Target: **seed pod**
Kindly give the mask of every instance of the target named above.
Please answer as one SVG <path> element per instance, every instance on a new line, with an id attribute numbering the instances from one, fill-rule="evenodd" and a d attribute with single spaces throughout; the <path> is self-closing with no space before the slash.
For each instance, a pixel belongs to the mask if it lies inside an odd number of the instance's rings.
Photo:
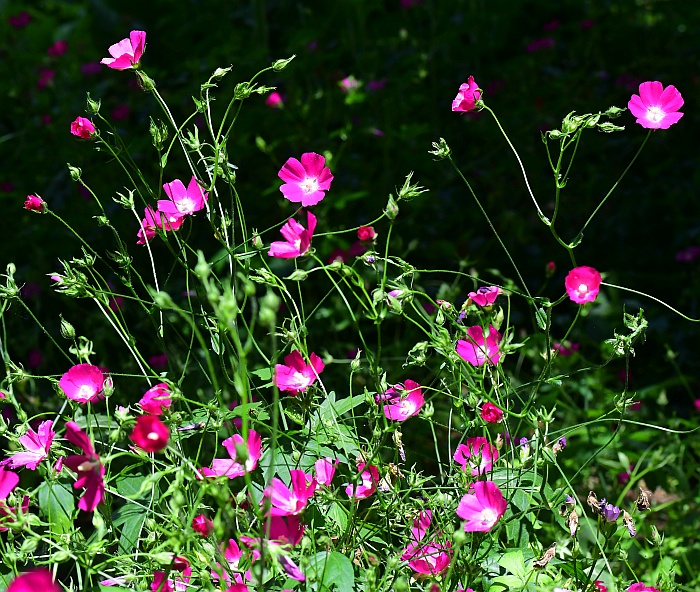
<path id="1" fill-rule="evenodd" d="M 549 548 L 548 548 L 540 559 L 533 561 L 533 566 L 536 567 L 542 568 L 546 567 L 551 560 L 554 556 L 556 551 L 556 542 L 551 544 Z"/>
<path id="2" fill-rule="evenodd" d="M 579 519 L 576 510 L 572 510 L 567 519 L 566 523 L 569 528 L 571 537 L 574 537 L 578 528 L 578 523 Z"/>
<path id="3" fill-rule="evenodd" d="M 635 524 L 633 519 L 631 515 L 625 510 L 623 510 L 623 522 L 627 529 L 631 537 L 635 536 L 637 532 Z"/>
<path id="4" fill-rule="evenodd" d="M 639 495 L 636 501 L 637 509 L 641 511 L 649 510 L 651 505 L 650 500 L 651 491 L 645 489 L 640 487 Z"/>

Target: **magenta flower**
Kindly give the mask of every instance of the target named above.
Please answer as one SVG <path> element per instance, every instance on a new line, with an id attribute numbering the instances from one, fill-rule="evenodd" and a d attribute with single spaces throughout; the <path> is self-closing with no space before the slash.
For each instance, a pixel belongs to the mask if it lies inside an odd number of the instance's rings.
<path id="1" fill-rule="evenodd" d="M 163 415 L 164 411 L 170 408 L 171 404 L 170 393 L 168 385 L 165 383 L 160 383 L 146 391 L 139 402 L 140 407 L 146 414 L 159 416 Z"/>
<path id="2" fill-rule="evenodd" d="M 31 470 L 36 470 L 40 462 L 47 456 L 54 437 L 55 433 L 52 429 L 53 423 L 50 419 L 39 424 L 38 433 L 29 427 L 27 433 L 18 439 L 26 451 L 13 454 L 8 460 L 8 463 L 11 468 L 17 468 L 23 466 Z"/>
<path id="3" fill-rule="evenodd" d="M 573 355 L 580 349 L 580 344 L 577 342 L 573 342 L 567 341 L 563 343 L 554 343 L 553 349 L 562 357 L 569 357 Z"/>
<path id="4" fill-rule="evenodd" d="M 308 230 L 293 219 L 288 220 L 286 224 L 282 227 L 280 231 L 286 241 L 276 241 L 272 243 L 268 252 L 269 256 L 280 258 L 295 258 L 305 254 L 309 249 L 315 228 L 317 219 L 311 212 L 307 212 L 307 219 Z"/>
<path id="5" fill-rule="evenodd" d="M 154 579 L 151 585 L 152 592 L 185 592 L 191 589 L 188 585 L 192 571 L 189 561 L 186 558 L 177 556 L 174 560 L 170 574 L 171 578 L 166 578 L 166 573 L 161 571 L 155 571 L 153 574 Z"/>
<path id="6" fill-rule="evenodd" d="M 89 119 L 82 117 L 78 117 L 71 123 L 70 128 L 71 134 L 82 139 L 88 139 L 92 138 L 96 131 L 94 124 Z"/>
<path id="7" fill-rule="evenodd" d="M 289 391 L 292 396 L 296 396 L 307 389 L 311 384 L 315 382 L 325 366 L 321 359 L 315 353 L 311 353 L 309 358 L 310 363 L 306 364 L 301 354 L 297 349 L 284 357 L 285 364 L 276 364 L 273 381 L 280 391 Z"/>
<path id="8" fill-rule="evenodd" d="M 232 576 L 234 582 L 238 584 L 243 584 L 244 578 L 250 579 L 251 575 L 249 569 L 243 576 L 240 572 L 239 564 L 244 555 L 243 551 L 238 545 L 234 539 L 229 539 L 228 544 L 224 550 L 224 557 L 227 563 L 227 567 L 223 568 L 219 562 L 214 563 L 217 569 L 210 571 L 212 579 L 217 582 L 222 579 L 228 587 L 232 584 Z"/>
<path id="9" fill-rule="evenodd" d="M 410 543 L 401 555 L 401 559 L 408 560 L 409 567 L 415 572 L 419 574 L 432 575 L 436 575 L 445 571 L 449 566 L 452 554 L 450 542 L 446 541 L 443 543 L 434 541 L 426 543 Z"/>
<path id="10" fill-rule="evenodd" d="M 329 190 L 331 183 L 334 178 L 329 168 L 325 166 L 325 157 L 312 152 L 303 154 L 300 161 L 295 158 L 289 158 L 277 174 L 285 183 L 279 188 L 285 198 L 294 203 L 300 203 L 304 207 L 316 205 L 325 197 L 325 191 Z"/>
<path id="11" fill-rule="evenodd" d="M 507 503 L 497 485 L 489 480 L 485 482 L 475 482 L 471 489 L 472 493 L 465 494 L 460 501 L 456 512 L 458 516 L 466 521 L 465 532 L 487 532 L 494 526 L 503 515 L 507 507 Z"/>
<path id="12" fill-rule="evenodd" d="M 463 470 L 467 470 L 467 465 L 469 465 L 472 475 L 476 476 L 491 470 L 493 462 L 498 459 L 498 452 L 497 448 L 489 443 L 485 437 L 472 437 L 466 439 L 465 444 L 460 444 L 453 456 L 454 461 L 461 465 Z"/>
<path id="13" fill-rule="evenodd" d="M 281 109 L 284 105 L 283 99 L 280 93 L 276 91 L 273 91 L 266 97 L 265 102 L 266 106 L 277 109 Z"/>
<path id="14" fill-rule="evenodd" d="M 230 459 L 213 459 L 211 468 L 203 468 L 201 471 L 203 475 L 209 477 L 226 476 L 232 479 L 243 475 L 254 470 L 261 456 L 261 436 L 253 430 L 249 430 L 247 445 L 247 458 L 239 462 L 236 447 L 244 444 L 243 437 L 237 434 L 229 438 L 225 439 L 222 443 L 230 455 Z"/>
<path id="15" fill-rule="evenodd" d="M 12 15 L 8 16 L 8 22 L 13 28 L 19 29 L 23 28 L 27 26 L 31 23 L 32 19 L 31 15 L 26 11 L 24 10 L 19 13 Z"/>
<path id="16" fill-rule="evenodd" d="M 481 366 L 488 362 L 491 364 L 498 364 L 502 355 L 500 349 L 501 334 L 491 325 L 489 325 L 487 338 L 484 335 L 484 331 L 482 327 L 477 325 L 468 328 L 467 331 L 468 340 L 458 340 L 456 350 L 460 357 L 473 366 Z"/>
<path id="17" fill-rule="evenodd" d="M 300 470 L 290 470 L 291 482 L 291 491 L 278 477 L 273 477 L 272 482 L 265 491 L 265 496 L 270 499 L 271 505 L 269 512 L 270 516 L 281 516 L 298 515 L 303 511 L 316 489 L 317 484 L 314 478 Z"/>
<path id="18" fill-rule="evenodd" d="M 679 251 L 675 255 L 675 260 L 679 262 L 686 263 L 691 263 L 695 261 L 700 255 L 700 246 L 696 245 L 693 245 Z"/>
<path id="19" fill-rule="evenodd" d="M 2 466 L 0 466 L 0 508 L 4 508 L 4 503 L 2 503 L 9 495 L 19 482 L 19 476 L 15 473 L 6 469 Z"/>
<path id="20" fill-rule="evenodd" d="M 420 385 L 412 380 L 408 379 L 402 384 L 398 384 L 390 388 L 382 395 L 377 396 L 377 403 L 384 402 L 383 410 L 386 417 L 391 420 L 398 421 L 404 421 L 418 414 L 425 402 Z"/>
<path id="21" fill-rule="evenodd" d="M 481 412 L 481 418 L 485 421 L 489 423 L 497 423 L 501 421 L 503 417 L 503 411 L 491 402 L 487 402 L 483 404 Z"/>
<path id="22" fill-rule="evenodd" d="M 154 211 L 150 205 L 144 211 L 145 218 L 141 222 L 141 227 L 137 234 L 138 237 L 137 244 L 143 245 L 152 240 L 157 234 L 156 229 L 159 228 L 168 231 L 178 230 L 182 225 L 183 221 L 183 217 L 179 217 L 172 221 L 167 221 L 166 215 Z"/>
<path id="23" fill-rule="evenodd" d="M 164 214 L 169 222 L 172 223 L 186 215 L 191 215 L 198 211 L 204 209 L 208 198 L 208 193 L 203 191 L 202 187 L 193 175 L 187 188 L 184 185 L 178 178 L 170 183 L 163 184 L 163 189 L 170 199 L 158 201 L 158 211 Z"/>
<path id="24" fill-rule="evenodd" d="M 103 386 L 106 379 L 99 367 L 90 364 L 84 363 L 72 367 L 64 374 L 59 381 L 59 386 L 68 398 L 83 404 L 96 401 L 104 397 L 103 392 Z"/>
<path id="25" fill-rule="evenodd" d="M 644 583 L 638 582 L 633 584 L 628 587 L 627 592 L 659 592 L 655 587 L 651 586 L 646 586 Z M 9 590 L 8 588 L 8 592 L 10 592 Z"/>
<path id="26" fill-rule="evenodd" d="M 468 295 L 469 299 L 475 304 L 481 307 L 490 306 L 495 302 L 500 292 L 500 288 L 497 286 L 490 286 L 478 288 L 476 292 L 470 292 Z"/>
<path id="27" fill-rule="evenodd" d="M 333 461 L 332 457 L 327 457 L 322 459 L 317 460 L 314 465 L 314 470 L 315 478 L 318 484 L 326 486 L 330 486 L 340 460 Z"/>
<path id="28" fill-rule="evenodd" d="M 47 55 L 53 57 L 60 57 L 68 51 L 68 45 L 67 41 L 63 40 L 58 40 L 47 49 Z"/>
<path id="29" fill-rule="evenodd" d="M 54 582 L 51 572 L 44 568 L 38 568 L 17 576 L 9 585 L 6 592 L 62 592 L 62 588 Z"/>
<path id="30" fill-rule="evenodd" d="M 128 39 L 124 39 L 108 48 L 108 50 L 112 58 L 102 58 L 101 63 L 113 69 L 118 70 L 132 69 L 137 67 L 144 52 L 145 48 L 146 33 L 143 31 L 132 30 Z"/>
<path id="31" fill-rule="evenodd" d="M 467 83 L 460 85 L 459 91 L 452 103 L 452 112 L 468 112 L 477 108 L 477 102 L 481 100 L 481 91 L 475 82 L 473 76 L 469 76 Z"/>
<path id="32" fill-rule="evenodd" d="M 639 85 L 639 95 L 633 94 L 628 104 L 631 113 L 637 118 L 636 122 L 646 129 L 667 129 L 673 124 L 677 123 L 684 114 L 678 111 L 683 106 L 684 102 L 679 91 L 672 84 L 664 89 L 663 85 L 657 81 L 648 81 Z"/>
<path id="33" fill-rule="evenodd" d="M 77 446 L 83 451 L 84 455 L 70 455 L 64 459 L 64 464 L 79 476 L 73 486 L 77 489 L 85 487 L 85 491 L 79 502 L 78 507 L 84 511 L 91 512 L 104 500 L 105 490 L 104 478 L 105 470 L 87 434 L 81 430 L 75 422 L 69 421 L 66 425 L 66 432 L 65 436 L 68 441 Z"/>
<path id="34" fill-rule="evenodd" d="M 206 537 L 212 534 L 214 529 L 213 522 L 207 517 L 203 513 L 193 518 L 191 525 L 194 531 L 203 536 Z"/>
<path id="35" fill-rule="evenodd" d="M 40 213 L 44 213 L 47 209 L 47 205 L 41 197 L 34 195 L 28 195 L 24 203 L 24 208 L 28 210 Z"/>
<path id="36" fill-rule="evenodd" d="M 569 272 L 565 279 L 565 287 L 569 297 L 574 302 L 580 304 L 584 304 L 588 302 L 593 302 L 597 297 L 602 279 L 601 275 L 596 269 L 586 266 L 581 266 L 573 269 Z"/>
<path id="37" fill-rule="evenodd" d="M 368 498 L 376 491 L 379 481 L 379 473 L 377 467 L 360 462 L 357 467 L 362 481 L 356 486 L 351 483 L 347 485 L 345 491 L 348 496 L 355 501 Z"/>
<path id="38" fill-rule="evenodd" d="M 143 450 L 149 453 L 159 452 L 167 446 L 170 434 L 168 427 L 157 417 L 153 415 L 144 415 L 137 418 L 135 427 L 130 435 L 130 439 L 139 447 Z"/>

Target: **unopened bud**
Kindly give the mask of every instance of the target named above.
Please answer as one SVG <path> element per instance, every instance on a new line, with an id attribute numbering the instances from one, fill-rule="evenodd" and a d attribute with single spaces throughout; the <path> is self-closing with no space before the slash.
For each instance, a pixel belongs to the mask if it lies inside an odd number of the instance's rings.
<path id="1" fill-rule="evenodd" d="M 136 74 L 138 83 L 140 88 L 146 92 L 152 92 L 156 87 L 154 80 L 149 77 L 146 73 L 140 70 L 136 70 Z"/>
<path id="2" fill-rule="evenodd" d="M 80 180 L 82 173 L 81 169 L 77 167 L 70 165 L 70 163 L 67 163 L 68 169 L 72 180 L 76 182 Z"/>
<path id="3" fill-rule="evenodd" d="M 87 93 L 87 101 L 86 99 L 87 107 L 87 112 L 94 115 L 99 113 L 101 105 L 101 100 L 96 100 L 96 101 L 91 98 L 89 93 Z"/>
<path id="4" fill-rule="evenodd" d="M 76 334 L 73 325 L 61 317 L 60 326 L 60 332 L 63 338 L 71 340 L 74 339 Z"/>
<path id="5" fill-rule="evenodd" d="M 294 55 L 289 58 L 276 60 L 272 65 L 273 70 L 278 72 L 284 70 L 289 64 L 296 56 Z"/>
<path id="6" fill-rule="evenodd" d="M 257 230 L 253 230 L 252 236 L 253 235 L 252 243 L 254 248 L 258 250 L 260 250 L 264 249 L 264 244 L 259 234 L 258 234 Z"/>
<path id="7" fill-rule="evenodd" d="M 389 219 L 394 220 L 398 216 L 399 210 L 398 204 L 395 200 L 392 195 L 390 195 L 384 212 Z"/>

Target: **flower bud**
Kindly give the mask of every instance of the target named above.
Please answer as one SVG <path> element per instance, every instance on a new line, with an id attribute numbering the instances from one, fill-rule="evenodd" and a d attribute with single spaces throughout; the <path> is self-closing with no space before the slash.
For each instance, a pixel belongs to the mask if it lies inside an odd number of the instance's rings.
<path id="1" fill-rule="evenodd" d="M 438 143 L 434 142 L 432 143 L 434 150 L 428 152 L 438 157 L 438 159 L 443 159 L 449 157 L 451 153 L 451 150 L 444 139 L 445 138 L 440 138 Z"/>
<path id="2" fill-rule="evenodd" d="M 81 169 L 78 167 L 74 167 L 68 163 L 67 162 L 68 169 L 72 180 L 76 182 L 80 180 L 82 173 Z"/>
<path id="3" fill-rule="evenodd" d="M 87 99 L 86 101 L 87 105 L 86 109 L 88 113 L 94 115 L 98 114 L 101 107 L 101 100 L 99 99 L 95 101 L 91 98 L 90 93 L 87 93 Z"/>
<path id="4" fill-rule="evenodd" d="M 156 87 L 154 80 L 149 77 L 146 73 L 138 69 L 136 72 L 137 79 L 139 86 L 143 91 L 148 92 L 152 92 Z"/>
<path id="5" fill-rule="evenodd" d="M 392 195 L 390 195 L 388 200 L 387 205 L 384 211 L 385 215 L 390 219 L 393 220 L 397 217 L 399 212 L 399 208 L 397 203 L 394 199 Z"/>
<path id="6" fill-rule="evenodd" d="M 255 249 L 260 250 L 264 249 L 264 245 L 262 240 L 260 236 L 257 231 L 258 230 L 253 230 L 252 235 L 253 236 L 252 241 L 253 246 Z"/>
<path id="7" fill-rule="evenodd" d="M 60 332 L 63 338 L 71 340 L 74 339 L 76 334 L 73 325 L 61 317 L 60 326 Z"/>
<path id="8" fill-rule="evenodd" d="M 297 56 L 293 55 L 289 58 L 276 60 L 272 65 L 273 70 L 277 72 L 284 70 L 289 64 L 289 63 Z"/>

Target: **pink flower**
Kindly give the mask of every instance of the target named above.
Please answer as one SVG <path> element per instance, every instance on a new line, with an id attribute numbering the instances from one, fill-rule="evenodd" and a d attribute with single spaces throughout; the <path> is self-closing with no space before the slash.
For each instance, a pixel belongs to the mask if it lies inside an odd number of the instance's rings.
<path id="1" fill-rule="evenodd" d="M 94 124 L 89 119 L 82 117 L 78 117 L 70 124 L 70 130 L 73 135 L 83 139 L 88 139 L 92 138 L 96 131 Z"/>
<path id="2" fill-rule="evenodd" d="M 700 399 L 695 399 L 694 404 L 696 411 L 700 412 Z"/>
<path id="3" fill-rule="evenodd" d="M 178 230 L 182 226 L 183 218 L 179 217 L 171 222 L 167 220 L 165 215 L 154 211 L 150 205 L 144 211 L 145 218 L 141 222 L 141 227 L 137 234 L 138 237 L 137 244 L 142 245 L 152 240 L 156 235 L 156 229 L 159 228 L 168 231 Z"/>
<path id="4" fill-rule="evenodd" d="M 24 10 L 14 15 L 10 15 L 8 18 L 8 22 L 13 28 L 20 29 L 25 27 L 29 25 L 32 20 L 31 16 L 28 12 Z"/>
<path id="5" fill-rule="evenodd" d="M 0 508 L 4 508 L 4 503 L 2 503 L 9 495 L 19 482 L 19 476 L 15 473 L 6 469 L 2 466 L 0 466 Z"/>
<path id="6" fill-rule="evenodd" d="M 436 575 L 445 571 L 449 566 L 452 552 L 450 542 L 439 543 L 434 541 L 427 544 L 411 542 L 401 555 L 401 559 L 408 560 L 409 567 L 416 573 L 428 575 Z"/>
<path id="7" fill-rule="evenodd" d="M 456 511 L 458 517 L 466 520 L 465 532 L 487 532 L 494 526 L 503 515 L 507 507 L 507 503 L 497 485 L 489 480 L 485 482 L 475 482 L 472 486 L 473 493 L 469 493 L 463 496 Z"/>
<path id="8" fill-rule="evenodd" d="M 347 94 L 360 88 L 360 82 L 352 74 L 342 79 L 338 84 L 342 92 Z"/>
<path id="9" fill-rule="evenodd" d="M 663 85 L 657 81 L 648 81 L 639 85 L 639 95 L 633 94 L 628 104 L 631 113 L 637 118 L 636 122 L 646 129 L 667 129 L 673 124 L 677 123 L 684 114 L 678 111 L 683 106 L 684 102 L 679 91 L 674 86 L 670 85 L 664 89 Z"/>
<path id="10" fill-rule="evenodd" d="M 188 560 L 183 557 L 175 557 L 170 574 L 171 577 L 166 579 L 166 573 L 161 571 L 155 571 L 153 574 L 154 579 L 151 585 L 152 592 L 184 592 L 191 589 L 188 585 L 192 571 Z M 177 573 L 175 572 L 181 572 L 181 575 Z"/>
<path id="11" fill-rule="evenodd" d="M 301 540 L 304 534 L 305 526 L 298 515 L 279 516 L 267 515 L 265 519 L 265 538 L 268 544 L 273 545 L 287 545 L 296 546 Z M 241 536 L 241 541 L 251 547 L 260 544 L 260 539 Z"/>
<path id="12" fill-rule="evenodd" d="M 307 220 L 308 230 L 293 219 L 288 220 L 286 224 L 281 228 L 281 233 L 287 241 L 276 241 L 272 243 L 268 252 L 269 256 L 280 258 L 295 258 L 305 254 L 309 249 L 315 228 L 317 219 L 311 212 L 307 212 Z"/>
<path id="13" fill-rule="evenodd" d="M 364 462 L 360 462 L 357 467 L 362 481 L 356 486 L 351 483 L 346 485 L 346 494 L 351 498 L 355 500 L 365 499 L 371 496 L 376 490 L 379 480 L 379 473 L 377 467 L 371 465 L 367 466 Z"/>
<path id="14" fill-rule="evenodd" d="M 217 570 L 210 570 L 212 580 L 219 582 L 222 578 L 228 587 L 233 582 L 230 574 L 232 571 L 233 581 L 239 584 L 243 584 L 243 576 L 240 572 L 239 564 L 244 555 L 242 550 L 238 545 L 234 539 L 229 539 L 228 544 L 224 550 L 224 556 L 228 565 L 224 569 L 219 562 L 215 563 Z M 250 571 L 243 575 L 249 580 Z"/>
<path id="15" fill-rule="evenodd" d="M 576 342 L 565 341 L 564 343 L 555 343 L 553 348 L 560 356 L 567 357 L 571 356 L 580 349 L 580 344 Z"/>
<path id="16" fill-rule="evenodd" d="M 122 70 L 136 68 L 138 65 L 145 48 L 146 33 L 143 31 L 132 30 L 128 39 L 124 39 L 108 48 L 108 50 L 112 58 L 102 58 L 101 63 L 113 69 Z"/>
<path id="17" fill-rule="evenodd" d="M 322 459 L 317 460 L 314 465 L 314 472 L 317 483 L 326 486 L 330 486 L 340 460 L 333 461 L 332 457 L 327 457 Z"/>
<path id="18" fill-rule="evenodd" d="M 569 297 L 574 303 L 583 304 L 589 302 L 593 302 L 597 297 L 602 279 L 601 275 L 596 269 L 586 266 L 582 266 L 572 269 L 565 278 L 565 287 Z"/>
<path id="19" fill-rule="evenodd" d="M 146 391 L 139 402 L 140 406 L 144 412 L 150 415 L 154 415 L 159 416 L 163 414 L 165 410 L 169 409 L 171 405 L 169 386 L 165 383 L 160 383 Z"/>
<path id="20" fill-rule="evenodd" d="M 385 402 L 383 410 L 387 419 L 398 421 L 404 421 L 418 414 L 425 402 L 420 385 L 412 380 L 408 379 L 402 384 L 398 384 L 393 387 L 388 389 L 384 394 L 377 397 L 377 402 Z"/>
<path id="21" fill-rule="evenodd" d="M 78 507 L 84 511 L 91 512 L 104 500 L 105 488 L 104 481 L 105 469 L 96 453 L 88 436 L 75 423 L 70 421 L 66 423 L 66 432 L 65 436 L 68 441 L 77 446 L 83 451 L 84 455 L 71 455 L 65 458 L 64 463 L 79 476 L 73 486 L 77 489 L 85 487 L 85 491 L 79 502 Z"/>
<path id="22" fill-rule="evenodd" d="M 483 404 L 481 412 L 481 418 L 485 421 L 489 423 L 497 423 L 501 421 L 503 417 L 503 411 L 495 405 L 490 402 L 487 402 Z"/>
<path id="23" fill-rule="evenodd" d="M 643 583 L 639 582 L 634 584 L 633 584 L 628 587 L 627 592 L 659 592 L 655 587 L 647 586 Z"/>
<path id="24" fill-rule="evenodd" d="M 469 76 L 467 83 L 460 85 L 459 91 L 452 103 L 452 112 L 468 112 L 477 108 L 477 102 L 481 100 L 481 91 L 475 82 L 473 76 Z"/>
<path id="25" fill-rule="evenodd" d="M 280 93 L 276 91 L 274 91 L 268 95 L 265 100 L 265 103 L 267 107 L 278 109 L 282 108 L 284 105 L 283 99 Z"/>
<path id="26" fill-rule="evenodd" d="M 36 433 L 30 427 L 25 435 L 19 437 L 19 443 L 27 450 L 23 452 L 18 452 L 14 454 L 8 459 L 8 463 L 11 468 L 17 468 L 23 466 L 31 470 L 36 470 L 39 464 L 47 456 L 54 437 L 55 433 L 52 429 L 53 423 L 50 419 L 40 424 Z"/>
<path id="27" fill-rule="evenodd" d="M 157 417 L 153 415 L 144 415 L 138 417 L 130 438 L 135 444 L 143 450 L 149 453 L 159 452 L 167 446 L 170 434 L 168 427 Z"/>
<path id="28" fill-rule="evenodd" d="M 56 74 L 55 70 L 45 68 L 39 70 L 39 73 L 37 81 L 37 87 L 42 90 L 51 84 Z"/>
<path id="29" fill-rule="evenodd" d="M 212 534 L 214 527 L 213 522 L 209 518 L 202 514 L 201 514 L 193 518 L 191 525 L 194 531 L 203 536 L 206 537 Z"/>
<path id="30" fill-rule="evenodd" d="M 184 216 L 193 214 L 205 208 L 205 205 L 208 199 L 208 193 L 203 191 L 202 186 L 198 183 L 197 179 L 193 176 L 186 190 L 183 183 L 178 179 L 163 185 L 165 192 L 170 199 L 158 201 L 158 211 L 166 215 L 167 219 L 171 223 Z"/>
<path id="31" fill-rule="evenodd" d="M 545 49 L 549 49 L 554 47 L 556 43 L 554 38 L 549 37 L 535 39 L 529 43 L 526 47 L 527 52 L 534 53 Z"/>
<path id="32" fill-rule="evenodd" d="M 501 334 L 491 325 L 489 325 L 488 332 L 488 336 L 484 338 L 484 331 L 481 326 L 476 326 L 468 327 L 467 331 L 468 341 L 460 340 L 457 342 L 456 351 L 460 357 L 473 366 L 481 366 L 488 362 L 495 365 L 499 362 L 502 355 L 500 349 Z"/>
<path id="33" fill-rule="evenodd" d="M 460 444 L 453 456 L 454 460 L 461 465 L 463 470 L 467 470 L 467 464 L 471 469 L 471 473 L 473 477 L 491 470 L 493 462 L 498 459 L 498 452 L 497 448 L 489 443 L 485 437 L 471 437 L 466 440 L 465 444 Z"/>
<path id="34" fill-rule="evenodd" d="M 289 391 L 292 396 L 297 396 L 315 382 L 319 375 L 323 370 L 325 366 L 321 359 L 315 353 L 311 353 L 309 358 L 310 363 L 306 364 L 301 354 L 297 349 L 284 357 L 285 364 L 276 364 L 273 380 L 278 389 L 282 391 Z"/>
<path id="35" fill-rule="evenodd" d="M 495 302 L 500 292 L 500 288 L 497 286 L 490 286 L 478 288 L 476 292 L 470 292 L 468 295 L 469 299 L 475 304 L 481 307 L 490 306 Z"/>
<path id="36" fill-rule="evenodd" d="M 83 404 L 96 401 L 104 397 L 103 392 L 103 387 L 105 379 L 102 371 L 96 366 L 84 363 L 72 367 L 64 374 L 59 381 L 59 386 L 68 398 Z"/>
<path id="37" fill-rule="evenodd" d="M 38 568 L 17 576 L 9 585 L 6 592 L 62 592 L 62 588 L 58 584 L 54 583 L 51 572 L 43 568 Z"/>
<path id="38" fill-rule="evenodd" d="M 361 226 L 357 231 L 357 235 L 358 239 L 362 242 L 370 242 L 375 240 L 377 235 L 372 226 Z"/>
<path id="39" fill-rule="evenodd" d="M 24 203 L 24 208 L 28 210 L 40 213 L 44 213 L 47 209 L 47 205 L 40 196 L 32 195 L 28 195 Z"/>
<path id="40" fill-rule="evenodd" d="M 243 437 L 237 434 L 224 440 L 222 444 L 228 452 L 230 457 L 229 459 L 213 459 L 211 468 L 204 468 L 201 470 L 202 474 L 208 477 L 226 476 L 232 479 L 243 475 L 254 470 L 261 456 L 261 436 L 253 430 L 249 430 L 248 439 L 246 446 L 247 450 L 247 458 L 240 461 L 238 459 L 237 447 L 242 447 L 244 443 Z"/>
<path id="41" fill-rule="evenodd" d="M 277 174 L 285 183 L 279 188 L 285 198 L 294 203 L 300 203 L 304 207 L 316 205 L 325 197 L 325 191 L 329 190 L 331 183 L 334 178 L 329 168 L 325 166 L 325 157 L 312 152 L 303 154 L 300 161 L 295 158 L 289 158 Z"/>
<path id="42" fill-rule="evenodd" d="M 700 255 L 700 246 L 694 245 L 686 248 L 680 251 L 675 254 L 675 260 L 679 262 L 686 263 L 691 263 L 695 261 Z"/>
<path id="43" fill-rule="evenodd" d="M 291 491 L 278 477 L 273 477 L 272 482 L 265 491 L 265 496 L 270 499 L 271 505 L 269 512 L 270 516 L 287 516 L 300 514 L 304 509 L 315 491 L 317 483 L 311 476 L 307 475 L 301 470 L 290 470 L 291 482 Z"/>
<path id="44" fill-rule="evenodd" d="M 47 51 L 47 55 L 54 57 L 59 57 L 64 54 L 68 51 L 68 43 L 64 40 L 59 40 L 50 46 Z"/>
<path id="45" fill-rule="evenodd" d="M 131 111 L 130 107 L 126 104 L 121 104 L 113 108 L 110 112 L 110 116 L 115 122 L 123 121 L 129 118 Z"/>
<path id="46" fill-rule="evenodd" d="M 608 590 L 607 586 L 605 586 L 603 581 L 601 580 L 594 580 L 593 584 L 598 592 L 607 592 Z"/>
<path id="47" fill-rule="evenodd" d="M 149 357 L 147 361 L 150 366 L 155 369 L 159 369 L 166 368 L 168 364 L 168 359 L 166 353 L 161 353 L 159 354 L 155 354 Z"/>

